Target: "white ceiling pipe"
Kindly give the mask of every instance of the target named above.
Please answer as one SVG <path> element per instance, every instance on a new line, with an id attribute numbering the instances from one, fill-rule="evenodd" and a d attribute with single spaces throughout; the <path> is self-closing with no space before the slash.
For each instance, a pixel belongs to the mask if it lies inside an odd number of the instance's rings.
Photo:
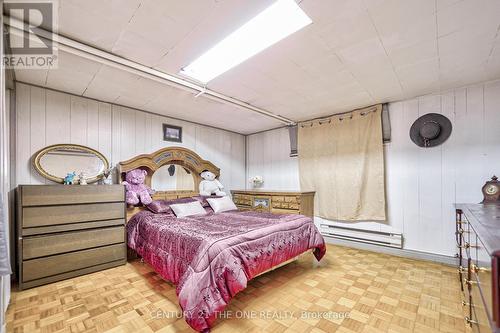
<path id="1" fill-rule="evenodd" d="M 59 49 L 103 64 L 124 70 L 137 75 L 178 88 L 198 93 L 197 96 L 203 96 L 211 99 L 255 112 L 265 116 L 273 118 L 287 125 L 295 125 L 294 121 L 285 117 L 273 113 L 245 102 L 217 92 L 198 84 L 170 74 L 165 73 L 107 52 L 98 49 L 54 33 L 38 28 L 37 31 L 37 36 L 54 41 Z M 15 18 L 4 16 L 4 22 L 12 28 L 21 31 L 25 31 L 25 24 L 21 21 Z"/>

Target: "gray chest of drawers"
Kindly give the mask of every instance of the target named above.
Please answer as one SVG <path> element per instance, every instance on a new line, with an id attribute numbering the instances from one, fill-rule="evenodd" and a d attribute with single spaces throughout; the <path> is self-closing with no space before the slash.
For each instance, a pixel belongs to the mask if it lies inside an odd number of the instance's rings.
<path id="1" fill-rule="evenodd" d="M 25 289 L 125 264 L 126 260 L 125 213 L 125 191 L 123 185 L 89 185 L 85 186 L 67 185 L 20 185 L 17 190 L 17 262 L 19 289 Z"/>
<path id="2" fill-rule="evenodd" d="M 465 320 L 470 326 L 473 332 L 486 333 L 500 333 L 500 204 L 456 204 L 456 233 L 458 266 L 458 272 L 463 292 L 464 299 L 463 304 L 466 314 Z"/>

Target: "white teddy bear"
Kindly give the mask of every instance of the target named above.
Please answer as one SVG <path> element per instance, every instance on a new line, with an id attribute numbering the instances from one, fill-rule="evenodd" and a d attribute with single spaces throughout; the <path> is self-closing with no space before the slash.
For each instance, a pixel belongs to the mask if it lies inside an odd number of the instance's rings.
<path id="1" fill-rule="evenodd" d="M 226 196 L 226 193 L 221 190 L 225 188 L 216 178 L 215 174 L 205 169 L 200 175 L 203 179 L 199 185 L 199 191 L 200 195 L 205 196 L 209 196 L 213 194 L 220 196 Z"/>

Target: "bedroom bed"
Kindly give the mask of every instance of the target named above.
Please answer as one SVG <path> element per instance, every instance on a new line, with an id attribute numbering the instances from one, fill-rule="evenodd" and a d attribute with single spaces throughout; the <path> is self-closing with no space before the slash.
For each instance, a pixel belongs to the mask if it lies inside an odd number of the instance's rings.
<path id="1" fill-rule="evenodd" d="M 176 285 L 176 292 L 186 321 L 194 329 L 201 332 L 209 331 L 215 320 L 234 296 L 246 287 L 249 280 L 272 269 L 289 262 L 311 249 L 318 262 L 326 252 L 324 241 L 314 224 L 311 218 L 302 215 L 288 214 L 275 214 L 234 210 L 216 213 L 211 209 L 205 197 L 198 196 L 195 191 L 157 191 L 153 196 L 154 202 L 164 208 L 150 210 L 143 207 L 131 207 L 127 209 L 127 233 L 128 247 L 140 256 L 163 278 Z M 149 155 L 142 155 L 119 164 L 119 171 L 122 178 L 127 171 L 139 168 L 147 170 L 146 183 L 150 186 L 153 174 L 163 166 L 179 165 L 188 170 L 193 177 L 195 185 L 200 183 L 199 174 L 204 170 L 209 170 L 218 176 L 220 171 L 212 163 L 202 160 L 196 153 L 184 148 L 172 147 L 163 149 Z M 177 218 L 170 208 L 171 203 L 200 201 L 207 214 Z"/>

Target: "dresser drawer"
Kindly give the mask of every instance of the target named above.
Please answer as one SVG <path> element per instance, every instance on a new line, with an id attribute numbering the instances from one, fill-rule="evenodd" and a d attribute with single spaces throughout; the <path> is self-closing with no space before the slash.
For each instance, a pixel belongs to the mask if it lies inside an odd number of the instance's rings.
<path id="1" fill-rule="evenodd" d="M 125 240 L 124 226 L 118 227 L 96 229 L 83 231 L 71 232 L 39 236 L 27 237 L 23 239 L 23 260 L 30 259 L 68 252 L 103 246 L 112 244 L 123 243 Z"/>
<path id="2" fill-rule="evenodd" d="M 285 202 L 290 203 L 299 203 L 300 201 L 300 197 L 296 196 L 285 196 L 284 199 Z"/>
<path id="3" fill-rule="evenodd" d="M 287 209 L 279 209 L 273 208 L 272 211 L 272 213 L 279 214 L 300 214 L 300 212 L 299 210 Z"/>
<path id="4" fill-rule="evenodd" d="M 26 228 L 22 229 L 22 235 L 25 236 L 40 235 L 54 233 L 62 232 L 75 231 L 98 228 L 108 227 L 115 226 L 125 226 L 125 218 L 120 219 L 104 220 L 85 222 L 65 224 Z"/>
<path id="5" fill-rule="evenodd" d="M 237 205 L 235 206 L 239 209 L 237 210 L 244 211 L 250 211 L 254 210 L 249 206 L 245 206 Z"/>
<path id="6" fill-rule="evenodd" d="M 125 207 L 123 202 L 116 202 L 118 203 L 94 204 L 71 205 L 38 207 L 24 207 L 22 210 L 23 217 L 22 228 L 37 227 L 51 225 L 65 224 L 110 219 L 117 219 L 125 217 Z"/>
<path id="7" fill-rule="evenodd" d="M 83 186 L 63 186 L 59 185 L 39 186 L 23 186 L 21 194 L 22 196 L 23 206 L 35 206 L 58 205 L 107 202 L 117 202 L 124 201 L 125 190 L 123 185 L 115 185 L 97 186 L 93 185 Z"/>
<path id="8" fill-rule="evenodd" d="M 247 195 L 235 194 L 233 196 L 233 200 L 235 204 L 240 205 L 251 206 L 252 202 L 252 197 Z"/>
<path id="9" fill-rule="evenodd" d="M 98 248 L 85 250 L 64 254 L 56 255 L 48 257 L 24 261 L 22 270 L 23 276 L 23 282 L 34 280 L 48 276 L 85 268 L 102 264 L 109 262 L 125 259 L 125 244 L 118 244 Z"/>

